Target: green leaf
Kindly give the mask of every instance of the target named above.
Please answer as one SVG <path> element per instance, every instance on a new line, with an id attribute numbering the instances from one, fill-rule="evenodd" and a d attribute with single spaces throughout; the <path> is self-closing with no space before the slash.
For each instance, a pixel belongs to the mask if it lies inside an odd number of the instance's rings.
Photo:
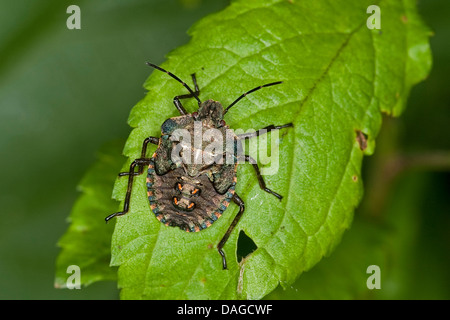
<path id="1" fill-rule="evenodd" d="M 266 297 L 266 299 L 282 300 L 315 299 L 368 299 L 370 295 L 376 293 L 367 288 L 366 281 L 369 276 L 366 272 L 368 266 L 372 265 L 376 265 L 380 267 L 383 273 L 383 285 L 384 283 L 386 272 L 389 268 L 387 263 L 386 250 L 388 234 L 386 226 L 367 221 L 356 215 L 351 229 L 344 236 L 342 241 L 330 257 L 322 260 L 311 270 L 305 273 L 293 284 L 287 287 L 283 290 L 280 286 Z"/>
<path id="2" fill-rule="evenodd" d="M 435 232 L 442 224 L 442 220 L 429 219 L 430 213 L 440 215 L 439 210 L 430 210 L 430 203 L 439 202 L 428 200 L 437 194 L 436 199 L 441 195 L 432 188 L 440 183 L 432 180 L 429 173 L 415 172 L 399 179 L 392 193 L 393 197 L 382 216 L 371 216 L 359 210 L 352 225 L 351 230 L 344 235 L 342 242 L 329 258 L 322 260 L 316 267 L 302 275 L 293 285 L 284 290 L 278 288 L 264 298 L 271 299 L 380 299 L 384 300 L 413 299 L 444 299 L 449 296 L 448 284 L 444 281 L 448 264 L 444 263 L 442 253 L 445 241 L 441 241 L 440 234 Z M 381 271 L 381 290 L 369 290 L 366 284 L 370 275 L 366 271 L 369 265 L 377 265 Z M 425 238 L 427 224 L 433 223 L 433 235 Z M 423 270 L 432 270 L 432 272 L 423 272 Z M 429 244 L 430 238 L 434 245 Z M 425 217 L 420 217 L 422 213 Z"/>
<path id="3" fill-rule="evenodd" d="M 117 280 L 117 269 L 109 267 L 110 257 L 110 243 L 114 225 L 105 225 L 104 219 L 107 214 L 117 209 L 117 202 L 111 199 L 112 184 L 123 161 L 123 157 L 117 157 L 123 145 L 123 140 L 107 143 L 98 153 L 96 162 L 86 173 L 79 185 L 78 189 L 82 192 L 75 204 L 69 217 L 70 227 L 57 243 L 62 248 L 57 258 L 56 265 L 55 287 L 65 289 L 67 278 L 71 275 L 67 273 L 67 268 L 72 265 L 80 266 L 81 284 L 86 285 L 102 280 Z"/>
<path id="4" fill-rule="evenodd" d="M 428 40 L 430 33 L 419 18 L 413 1 L 386 0 L 375 2 L 381 9 L 381 30 L 370 30 L 366 27 L 367 9 L 375 1 L 334 1 L 235 1 L 225 10 L 200 20 L 189 32 L 192 38 L 188 44 L 172 52 L 163 66 L 187 82 L 195 72 L 201 91 L 200 99 L 216 99 L 226 106 L 244 92 L 264 83 L 282 80 L 283 84 L 258 91 L 248 96 L 231 109 L 224 119 L 233 129 L 259 129 L 271 124 L 279 125 L 291 122 L 295 125 L 280 132 L 279 153 L 279 168 L 277 174 L 264 176 L 268 187 L 285 196 L 281 202 L 259 188 L 253 168 L 249 165 L 239 165 L 236 191 L 246 204 L 245 213 L 225 246 L 229 269 L 224 271 L 216 247 L 237 212 L 237 206 L 232 204 L 214 225 L 198 233 L 189 233 L 161 224 L 151 213 L 145 191 L 145 174 L 136 178 L 131 199 L 131 211 L 126 215 L 118 218 L 113 237 L 111 265 L 119 266 L 118 282 L 123 299 L 230 299 L 234 298 L 257 299 L 264 297 L 279 285 L 289 287 L 303 271 L 308 270 L 333 250 L 352 221 L 353 213 L 362 196 L 362 183 L 360 173 L 363 156 L 374 151 L 375 140 L 381 125 L 381 113 L 399 115 L 403 109 L 411 86 L 426 77 L 431 64 Z M 148 94 L 131 112 L 129 123 L 134 128 L 123 151 L 129 159 L 122 170 L 126 170 L 132 160 L 139 157 L 142 141 L 149 136 L 159 136 L 161 122 L 178 114 L 171 102 L 174 96 L 187 93 L 181 85 L 163 73 L 155 71 L 145 84 Z M 241 229 L 256 243 L 257 249 L 238 264 L 236 260 L 237 240 Z M 127 179 L 118 179 L 113 195 L 120 200 L 124 199 Z M 196 110 L 195 101 L 185 101 L 184 105 L 190 113 Z"/>

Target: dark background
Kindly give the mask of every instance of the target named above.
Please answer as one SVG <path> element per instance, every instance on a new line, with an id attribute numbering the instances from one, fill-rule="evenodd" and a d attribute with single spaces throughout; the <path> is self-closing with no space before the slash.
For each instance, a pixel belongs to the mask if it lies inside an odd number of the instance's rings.
<path id="1" fill-rule="evenodd" d="M 96 150 L 109 141 L 127 137 L 130 131 L 126 121 L 131 108 L 145 93 L 142 84 L 151 72 L 144 62 L 161 63 L 168 52 L 189 40 L 186 30 L 200 18 L 225 7 L 229 1 L 162 0 L 144 1 L 31 1 L 18 0 L 0 2 L 0 132 L 1 168 L 0 201 L 2 218 L 0 225 L 0 299 L 62 299 L 83 298 L 110 299 L 119 297 L 115 283 L 96 283 L 81 290 L 53 289 L 55 259 L 59 251 L 55 244 L 67 228 L 66 219 L 77 196 L 76 187 L 83 174 L 95 160 Z M 382 298 L 449 298 L 450 206 L 449 202 L 450 92 L 448 83 L 450 71 L 450 40 L 449 1 L 423 0 L 418 3 L 421 14 L 435 33 L 431 40 L 433 55 L 433 68 L 428 79 L 413 89 L 405 113 L 398 119 L 387 119 L 377 142 L 376 154 L 365 159 L 364 167 L 366 195 L 356 215 L 375 221 L 396 219 L 395 212 L 406 212 L 402 217 L 403 230 L 412 230 L 402 239 L 402 246 L 398 251 L 400 265 L 407 269 L 402 275 L 401 288 L 378 296 Z M 66 25 L 66 7 L 75 3 L 81 7 L 81 30 L 67 30 Z M 387 163 L 399 155 L 421 160 L 409 166 L 385 169 Z M 393 173 L 393 179 L 381 179 L 383 170 Z M 292 289 L 289 298 L 305 298 Z"/>

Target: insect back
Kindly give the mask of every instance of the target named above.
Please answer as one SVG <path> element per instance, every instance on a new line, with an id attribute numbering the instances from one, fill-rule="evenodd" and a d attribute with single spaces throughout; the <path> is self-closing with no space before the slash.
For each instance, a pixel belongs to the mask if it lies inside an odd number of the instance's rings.
<path id="1" fill-rule="evenodd" d="M 241 162 L 251 162 L 256 174 L 260 188 L 281 200 L 283 196 L 267 188 L 258 166 L 251 157 L 242 153 L 241 140 L 250 139 L 270 131 L 293 126 L 289 123 L 281 126 L 270 125 L 253 133 L 237 135 L 229 128 L 224 119 L 225 114 L 238 102 L 249 94 L 266 87 L 280 84 L 280 81 L 262 85 L 244 93 L 224 109 L 220 102 L 212 100 L 202 102 L 199 98 L 200 90 L 197 84 L 195 74 L 191 74 L 194 85 L 194 90 L 172 73 L 150 63 L 146 64 L 163 72 L 182 84 L 189 92 L 189 94 L 174 96 L 173 103 L 181 115 L 165 120 L 161 126 L 161 138 L 149 136 L 143 141 L 141 157 L 132 161 L 128 172 L 121 172 L 118 176 L 128 176 L 127 190 L 122 211 L 111 214 L 104 219 L 107 220 L 129 213 L 131 194 L 135 176 L 143 174 L 146 168 L 146 184 L 149 207 L 159 221 L 170 227 L 177 227 L 189 232 L 197 232 L 209 227 L 224 214 L 231 201 L 239 206 L 239 210 L 223 237 L 217 245 L 217 249 L 222 258 L 223 269 L 227 269 L 227 262 L 223 248 L 245 210 L 244 202 L 235 191 L 237 165 Z M 179 100 L 193 98 L 197 100 L 199 108 L 190 115 Z M 147 157 L 147 147 L 149 143 L 157 145 L 157 149 L 151 157 Z"/>
<path id="2" fill-rule="evenodd" d="M 231 201 L 235 191 L 237 159 L 240 142 L 234 134 L 222 119 L 223 107 L 217 101 L 209 100 L 201 104 L 198 111 L 191 114 L 168 119 L 161 126 L 161 140 L 149 166 L 147 174 L 147 191 L 152 211 L 160 221 L 169 226 L 177 226 L 186 231 L 195 232 L 207 228 L 222 215 Z"/>

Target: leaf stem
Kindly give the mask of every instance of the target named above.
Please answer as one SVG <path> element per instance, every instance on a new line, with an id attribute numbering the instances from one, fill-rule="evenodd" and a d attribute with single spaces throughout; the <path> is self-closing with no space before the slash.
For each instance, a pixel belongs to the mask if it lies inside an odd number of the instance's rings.
<path id="1" fill-rule="evenodd" d="M 450 151 L 444 150 L 438 150 L 434 151 L 429 151 L 421 153 L 397 153 L 385 155 L 384 159 L 375 165 L 374 169 L 374 174 L 368 187 L 367 204 L 367 212 L 374 217 L 379 217 L 383 210 L 393 186 L 399 177 L 409 172 L 416 171 L 450 171 Z"/>

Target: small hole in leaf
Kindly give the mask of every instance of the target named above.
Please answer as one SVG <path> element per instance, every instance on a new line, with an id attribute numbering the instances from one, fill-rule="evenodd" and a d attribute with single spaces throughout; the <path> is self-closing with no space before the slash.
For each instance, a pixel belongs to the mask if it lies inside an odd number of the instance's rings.
<path id="1" fill-rule="evenodd" d="M 356 130 L 356 139 L 359 145 L 361 150 L 364 151 L 367 147 L 368 135 L 359 130 Z"/>
<path id="2" fill-rule="evenodd" d="M 238 262 L 238 263 L 242 261 L 242 259 L 246 257 L 250 254 L 257 249 L 257 246 L 253 240 L 248 236 L 246 234 L 242 229 L 239 234 L 237 245 L 236 257 Z"/>

